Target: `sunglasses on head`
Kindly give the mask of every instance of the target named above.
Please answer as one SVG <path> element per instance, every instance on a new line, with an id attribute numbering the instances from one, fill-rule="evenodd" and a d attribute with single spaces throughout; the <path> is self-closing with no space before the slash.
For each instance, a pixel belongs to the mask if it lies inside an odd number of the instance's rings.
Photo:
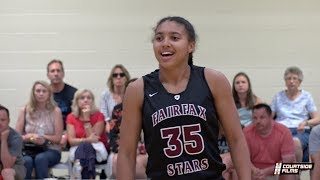
<path id="1" fill-rule="evenodd" d="M 125 77 L 125 73 L 113 73 L 112 76 L 113 78 L 122 77 L 120 78 Z"/>

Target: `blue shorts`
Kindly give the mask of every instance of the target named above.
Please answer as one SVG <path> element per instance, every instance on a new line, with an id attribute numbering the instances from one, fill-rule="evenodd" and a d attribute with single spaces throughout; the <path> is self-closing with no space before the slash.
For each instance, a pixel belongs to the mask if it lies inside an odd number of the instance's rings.
<path id="1" fill-rule="evenodd" d="M 304 133 L 302 133 L 298 132 L 296 128 L 289 128 L 291 132 L 293 137 L 295 137 L 299 139 L 302 146 L 303 154 L 303 162 L 309 162 L 309 154 L 308 150 L 309 140 L 310 131 L 312 130 L 308 129 L 305 129 Z"/>

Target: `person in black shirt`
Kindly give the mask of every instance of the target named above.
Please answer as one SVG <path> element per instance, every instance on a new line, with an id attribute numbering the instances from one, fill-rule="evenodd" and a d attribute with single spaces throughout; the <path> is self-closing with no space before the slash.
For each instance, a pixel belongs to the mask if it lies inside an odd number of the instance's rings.
<path id="1" fill-rule="evenodd" d="M 120 145 L 118 159 L 118 179 L 134 179 L 135 171 L 136 150 L 141 129 L 143 128 L 145 144 L 148 156 L 148 161 L 146 171 L 148 178 L 155 179 L 208 179 L 223 180 L 222 173 L 225 168 L 219 153 L 218 145 L 219 121 L 222 125 L 230 148 L 231 154 L 239 179 L 246 180 L 251 179 L 250 163 L 248 147 L 242 131 L 238 114 L 232 96 L 230 84 L 223 74 L 215 70 L 193 65 L 193 54 L 196 43 L 196 35 L 192 23 L 181 17 L 174 16 L 161 19 L 153 30 L 155 34 L 152 41 L 155 56 L 158 61 L 158 69 L 129 84 L 125 93 L 123 104 L 123 115 L 120 134 Z"/>
<path id="2" fill-rule="evenodd" d="M 53 59 L 48 63 L 47 68 L 47 76 L 50 81 L 50 85 L 52 89 L 54 97 L 54 99 L 61 110 L 64 124 L 64 130 L 66 130 L 66 118 L 69 113 L 71 113 L 71 108 L 72 102 L 74 95 L 77 90 L 78 89 L 64 82 L 63 79 L 65 74 L 63 64 L 61 60 Z M 61 144 L 64 148 L 65 144 L 66 146 L 67 140 L 65 133 L 62 137 L 60 145 Z"/>

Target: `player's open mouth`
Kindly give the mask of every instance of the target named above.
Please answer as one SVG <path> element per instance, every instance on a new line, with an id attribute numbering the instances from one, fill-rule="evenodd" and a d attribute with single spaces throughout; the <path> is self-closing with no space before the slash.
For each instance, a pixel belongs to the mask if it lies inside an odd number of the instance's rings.
<path id="1" fill-rule="evenodd" d="M 169 57 L 173 55 L 173 53 L 169 52 L 165 52 L 161 53 L 161 56 L 165 57 Z"/>

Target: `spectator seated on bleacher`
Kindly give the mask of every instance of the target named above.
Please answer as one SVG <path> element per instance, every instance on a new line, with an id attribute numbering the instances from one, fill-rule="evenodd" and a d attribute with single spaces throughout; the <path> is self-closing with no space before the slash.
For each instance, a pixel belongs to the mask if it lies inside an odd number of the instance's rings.
<path id="1" fill-rule="evenodd" d="M 107 176 L 111 178 L 116 178 L 117 171 L 116 166 L 117 168 L 117 161 L 119 145 L 120 133 L 120 128 L 122 117 L 122 103 L 115 106 L 112 114 L 112 118 L 110 121 L 110 133 L 108 134 L 109 138 L 110 141 L 109 141 L 111 152 L 108 159 L 109 164 L 108 165 Z M 136 160 L 136 178 L 139 179 L 143 179 L 147 178 L 146 174 L 145 173 L 147 160 L 147 156 L 144 144 L 142 138 L 141 138 L 138 146 Z"/>
<path id="2" fill-rule="evenodd" d="M 320 120 L 320 117 L 311 94 L 304 90 L 299 89 L 300 86 L 303 79 L 303 75 L 301 70 L 297 67 L 290 67 L 286 69 L 284 74 L 284 78 L 287 89 L 279 92 L 274 97 L 271 106 L 273 112 L 273 116 L 276 116 L 275 120 L 289 128 L 294 138 L 295 150 L 296 158 L 297 162 L 309 162 L 308 144 L 310 131 L 310 128 L 318 124 Z"/>
<path id="3" fill-rule="evenodd" d="M 254 94 L 249 76 L 244 72 L 238 72 L 234 77 L 232 83 L 232 92 L 235 103 L 239 116 L 241 125 L 245 127 L 251 124 L 252 122 L 252 107 L 257 104 L 262 103 L 262 101 L 259 97 Z"/>
<path id="4" fill-rule="evenodd" d="M 108 135 L 110 141 L 109 142 L 111 152 L 108 158 L 108 165 L 107 172 L 107 176 L 110 178 L 116 178 L 117 174 L 117 160 L 119 147 L 120 133 L 120 128 L 122 119 L 122 115 L 123 107 L 121 102 L 120 104 L 116 105 L 113 110 L 111 120 L 109 121 L 110 127 L 110 131 Z M 143 136 L 141 133 L 141 137 L 138 146 L 137 150 L 136 163 L 136 179 L 146 179 L 147 177 L 145 171 L 146 171 L 147 159 L 148 158 L 144 144 L 143 140 Z M 130 83 L 136 80 L 136 78 L 133 78 L 127 82 L 125 87 L 127 87 L 129 83 Z"/>
<path id="5" fill-rule="evenodd" d="M 68 140 L 71 147 L 70 150 L 70 159 L 73 160 L 75 156 L 75 153 L 78 149 L 78 145 L 85 149 L 80 150 L 82 151 L 90 150 L 85 147 L 92 146 L 92 149 L 94 149 L 96 154 L 96 160 L 99 162 L 107 160 L 107 141 L 105 129 L 105 123 L 103 114 L 99 111 L 95 104 L 94 97 L 93 93 L 89 90 L 85 89 L 83 90 L 79 90 L 75 93 L 74 100 L 72 106 L 72 113 L 67 116 L 67 130 Z M 84 172 L 87 169 L 83 168 L 82 174 L 88 174 L 92 176 L 86 178 L 95 178 L 95 174 Z M 80 163 L 85 162 L 80 159 Z"/>
<path id="6" fill-rule="evenodd" d="M 25 107 L 20 110 L 18 119 L 16 125 L 16 129 L 22 136 L 23 141 L 25 145 L 32 145 L 41 149 L 41 151 L 32 151 L 30 148 L 29 151 L 24 150 L 24 155 L 23 157 L 27 171 L 25 179 L 29 179 L 33 178 L 38 179 L 43 179 L 49 177 L 49 169 L 60 162 L 61 158 L 61 148 L 60 144 L 63 128 L 63 122 L 60 109 L 53 100 L 53 94 L 50 85 L 44 81 L 36 81 L 32 87 L 30 100 Z M 33 170 L 35 170 L 35 177 L 32 177 Z"/>
<path id="7" fill-rule="evenodd" d="M 220 156 L 222 160 L 223 163 L 225 164 L 226 168 L 222 173 L 223 178 L 226 180 L 238 180 L 237 175 L 234 167 L 233 164 L 230 152 L 229 151 L 229 147 L 226 138 L 225 138 L 223 129 L 220 123 L 219 124 L 219 130 L 218 145 L 220 152 Z"/>
<path id="8" fill-rule="evenodd" d="M 295 162 L 294 145 L 291 133 L 288 128 L 281 124 L 274 121 L 272 117 L 272 112 L 270 108 L 267 104 L 258 104 L 253 107 L 253 123 L 244 129 L 244 134 L 246 138 L 250 154 L 250 158 L 252 165 L 252 180 L 269 179 L 275 179 L 278 177 L 274 176 L 273 177 L 275 165 L 278 162 L 291 163 Z M 295 175 L 281 175 L 279 179 L 295 179 Z"/>
<path id="9" fill-rule="evenodd" d="M 5 107 L 1 105 L 0 106 L 0 119 L 1 123 L 0 134 L 0 141 L 1 145 L 0 150 L 0 179 L 8 180 L 12 180 L 14 179 L 18 180 L 22 180 L 25 178 L 26 172 L 26 168 L 25 170 L 22 154 L 22 145 L 23 139 L 22 141 L 21 135 L 12 128 L 9 125 L 10 121 L 10 117 L 9 110 Z"/>

